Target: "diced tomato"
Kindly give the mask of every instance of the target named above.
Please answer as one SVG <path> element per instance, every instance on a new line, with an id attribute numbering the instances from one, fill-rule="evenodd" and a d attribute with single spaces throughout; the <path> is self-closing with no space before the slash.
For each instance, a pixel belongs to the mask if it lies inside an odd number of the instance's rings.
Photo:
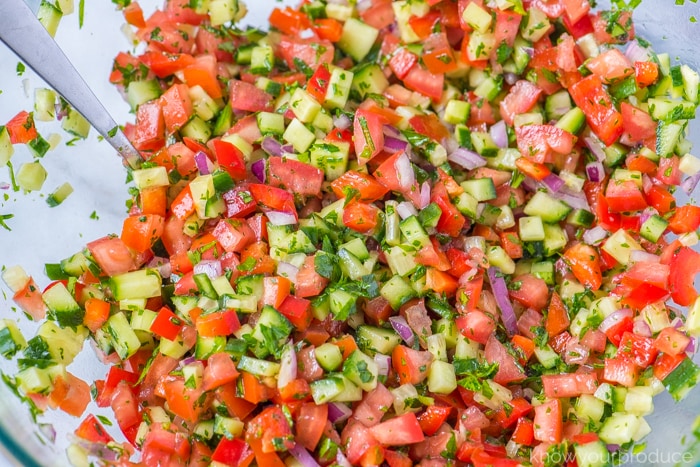
<path id="1" fill-rule="evenodd" d="M 411 69 L 415 66 L 418 61 L 418 57 L 407 49 L 405 47 L 397 47 L 392 53 L 388 63 L 393 73 L 400 79 L 404 79 Z M 387 37 L 396 37 L 394 36 L 388 35 Z M 397 44 L 398 45 L 398 40 L 396 40 Z"/>
<path id="2" fill-rule="evenodd" d="M 114 390 L 110 403 L 116 420 L 121 430 L 130 442 L 134 444 L 136 433 L 137 428 L 141 421 L 141 416 L 139 412 L 139 405 L 130 385 L 125 381 L 119 382 Z"/>
<path id="3" fill-rule="evenodd" d="M 428 115 L 418 115 L 414 116 L 409 119 L 409 124 L 415 131 L 432 139 L 438 142 L 442 141 L 450 136 L 448 129 L 445 126 L 435 114 L 430 114 Z"/>
<path id="4" fill-rule="evenodd" d="M 619 138 L 623 130 L 623 124 L 622 115 L 616 110 L 614 105 L 610 96 L 604 88 L 601 79 L 596 75 L 590 75 L 572 86 L 569 90 L 571 96 L 578 107 L 582 109 L 586 117 L 588 123 L 595 133 L 605 145 L 611 145 Z"/>
<path id="5" fill-rule="evenodd" d="M 293 214 L 296 219 L 297 216 L 296 208 L 294 202 L 293 195 L 289 192 L 283 189 L 261 184 L 250 184 L 249 189 L 252 196 L 255 201 L 263 210 L 270 210 Z"/>
<path id="6" fill-rule="evenodd" d="M 132 142 L 137 150 L 148 151 L 154 151 L 160 149 L 165 144 L 165 125 L 160 102 L 154 100 L 140 105 L 137 110 L 136 117 L 136 131 Z"/>
<path id="7" fill-rule="evenodd" d="M 439 405 L 429 405 L 417 418 L 418 422 L 424 434 L 428 436 L 433 436 L 437 431 L 452 413 L 452 407 Z"/>
<path id="8" fill-rule="evenodd" d="M 424 380 L 427 376 L 429 367 L 432 360 L 432 354 L 425 351 L 418 351 L 402 345 L 397 345 L 392 352 L 392 365 L 398 376 L 402 384 L 417 384 Z"/>
<path id="9" fill-rule="evenodd" d="M 322 404 L 318 405 L 312 402 L 302 404 L 296 422 L 296 442 L 311 451 L 315 450 L 323 434 L 328 418 L 328 404 Z"/>
<path id="10" fill-rule="evenodd" d="M 669 220 L 668 228 L 675 234 L 681 234 L 696 231 L 700 226 L 700 207 L 691 205 L 685 205 L 677 208 Z"/>
<path id="11" fill-rule="evenodd" d="M 573 374 L 542 375 L 542 382 L 545 396 L 552 398 L 577 397 L 582 394 L 593 394 L 596 390 L 598 386 L 598 380 L 595 373 L 571 373 Z"/>
<path id="12" fill-rule="evenodd" d="M 640 374 L 639 367 L 635 364 L 633 360 L 623 357 L 617 356 L 613 358 L 606 358 L 604 363 L 603 378 L 607 382 L 620 384 L 621 386 L 631 387 L 635 386 Z"/>
<path id="13" fill-rule="evenodd" d="M 88 414 L 75 431 L 75 435 L 85 440 L 97 443 L 102 443 L 106 444 L 114 440 L 94 414 Z"/>
<path id="14" fill-rule="evenodd" d="M 457 68 L 457 61 L 455 57 L 454 52 L 448 40 L 446 33 L 442 32 L 433 32 L 426 37 L 423 42 L 423 53 L 421 57 L 428 71 L 434 74 L 449 73 Z M 437 11 L 435 13 L 437 20 Z"/>
<path id="15" fill-rule="evenodd" d="M 131 271 L 136 267 L 133 255 L 125 243 L 119 237 L 104 237 L 86 244 L 93 258 L 100 268 L 106 275 L 111 276 L 120 274 Z"/>
<path id="16" fill-rule="evenodd" d="M 553 162 L 553 152 L 560 154 L 569 154 L 573 149 L 575 137 L 570 133 L 552 125 L 540 125 L 534 124 L 516 128 L 517 144 L 518 148 L 523 156 L 539 163 Z"/>
<path id="17" fill-rule="evenodd" d="M 519 80 L 513 85 L 504 99 L 500 102 L 501 117 L 505 120 L 508 125 L 513 125 L 515 115 L 528 112 L 536 105 L 542 93 L 541 89 L 527 80 Z"/>
<path id="18" fill-rule="evenodd" d="M 320 196 L 324 177 L 323 171 L 318 168 L 306 163 L 292 159 L 279 157 L 272 157 L 268 159 L 268 177 L 266 181 L 270 185 L 286 189 L 302 196 Z"/>
<path id="19" fill-rule="evenodd" d="M 496 324 L 490 316 L 479 310 L 473 310 L 456 318 L 455 323 L 463 336 L 485 345 L 489 338 L 496 328 Z"/>
<path id="20" fill-rule="evenodd" d="M 262 111 L 272 111 L 272 96 L 252 84 L 237 80 L 229 80 L 229 102 L 233 109 L 253 112 Z"/>
<path id="21" fill-rule="evenodd" d="M 641 87 L 645 87 L 653 84 L 657 81 L 658 77 L 658 66 L 655 62 L 647 61 L 642 62 L 638 61 L 634 63 L 635 74 L 635 78 L 637 85 Z"/>
<path id="22" fill-rule="evenodd" d="M 445 185 L 441 182 L 436 182 L 432 190 L 431 197 L 431 201 L 437 204 L 441 210 L 441 214 L 436 227 L 439 232 L 454 237 L 459 235 L 466 222 L 465 218 L 454 205 L 450 200 L 446 190 Z"/>
<path id="23" fill-rule="evenodd" d="M 17 144 L 28 143 L 38 137 L 38 134 L 34 123 L 33 114 L 26 111 L 21 111 L 5 125 L 10 137 L 10 142 L 13 144 Z"/>
<path id="24" fill-rule="evenodd" d="M 295 295 L 298 297 L 312 297 L 320 294 L 325 288 L 329 281 L 329 279 L 320 275 L 315 268 L 315 256 L 308 256 L 297 274 L 295 282 Z"/>
<path id="25" fill-rule="evenodd" d="M 290 7 L 285 7 L 284 9 L 278 8 L 274 8 L 269 17 L 270 26 L 275 28 L 284 33 L 290 35 L 295 35 L 304 30 L 311 29 L 312 25 L 307 15 Z"/>
<path id="26" fill-rule="evenodd" d="M 534 418 L 534 438 L 539 441 L 556 444 L 561 442 L 563 426 L 562 417 L 562 408 L 560 399 L 549 399 L 534 408 L 535 413 Z"/>
<path id="27" fill-rule="evenodd" d="M 571 268 L 574 275 L 580 282 L 593 290 L 598 290 L 602 283 L 602 274 L 600 266 L 600 262 L 598 254 L 595 248 L 581 243 L 580 243 L 568 248 L 564 254 L 563 258 Z"/>
<path id="28" fill-rule="evenodd" d="M 343 24 L 334 18 L 319 18 L 314 21 L 314 28 L 320 39 L 335 42 L 339 41 L 342 35 L 343 29 Z"/>
<path id="29" fill-rule="evenodd" d="M 372 427 L 370 431 L 375 439 L 384 446 L 397 446 L 417 443 L 423 441 L 425 437 L 420 425 L 414 412 L 408 412 L 407 413 L 391 418 Z"/>
<path id="30" fill-rule="evenodd" d="M 667 353 L 662 353 L 653 366 L 653 373 L 655 377 L 662 381 L 688 357 L 685 353 L 682 353 L 675 355 Z"/>
<path id="31" fill-rule="evenodd" d="M 516 290 L 512 288 L 509 291 L 510 297 L 524 305 L 537 311 L 541 310 L 547 305 L 549 292 L 548 288 L 544 280 L 529 274 L 523 274 L 513 278 L 513 283 L 519 283 L 520 287 Z"/>
<path id="32" fill-rule="evenodd" d="M 671 296 L 676 303 L 682 306 L 687 306 L 691 305 L 698 295 L 694 287 L 694 281 L 695 277 L 700 270 L 700 254 L 688 247 L 682 246 L 677 252 L 670 261 L 670 269 L 669 282 L 671 289 Z"/>
<path id="33" fill-rule="evenodd" d="M 277 51 L 291 69 L 300 70 L 300 66 L 304 65 L 314 70 L 320 65 L 326 63 L 333 63 L 334 55 L 334 47 L 331 41 L 320 39 L 304 39 L 288 35 L 283 35 L 280 40 L 277 46 Z"/>
<path id="34" fill-rule="evenodd" d="M 363 109 L 359 109 L 355 114 L 354 119 L 354 142 L 355 152 L 358 159 L 358 163 L 364 164 L 382 151 L 384 147 L 384 139 L 382 118 L 378 115 Z"/>
<path id="35" fill-rule="evenodd" d="M 667 189 L 660 185 L 654 184 L 646 193 L 646 197 L 649 205 L 653 207 L 663 215 L 676 208 L 676 201 L 674 196 Z"/>
<path id="36" fill-rule="evenodd" d="M 252 458 L 252 451 L 250 447 L 246 442 L 239 438 L 228 439 L 227 437 L 222 437 L 211 456 L 211 460 L 227 465 L 240 465 L 244 460 Z"/>
<path id="37" fill-rule="evenodd" d="M 612 48 L 586 61 L 586 67 L 604 82 L 609 84 L 627 77 L 634 74 L 634 68 L 625 55 L 617 49 Z"/>
<path id="38" fill-rule="evenodd" d="M 349 170 L 342 175 L 331 182 L 331 187 L 338 198 L 359 198 L 360 201 L 367 202 L 372 202 L 380 199 L 384 197 L 389 190 L 377 181 L 371 175 L 353 170 Z"/>
<path id="39" fill-rule="evenodd" d="M 439 100 L 442 95 L 444 80 L 444 74 L 435 74 L 423 68 L 419 64 L 415 64 L 409 71 L 403 79 L 404 85 L 409 89 L 421 93 L 434 100 Z"/>
<path id="40" fill-rule="evenodd" d="M 632 143 L 641 143 L 650 138 L 655 137 L 657 125 L 648 113 L 626 102 L 620 103 L 620 109 L 622 117 L 624 132 L 629 138 Z"/>
<path id="41" fill-rule="evenodd" d="M 492 379 L 498 383 L 504 385 L 516 382 L 521 381 L 525 378 L 525 374 L 513 355 L 510 354 L 504 344 L 497 340 L 495 335 L 491 335 L 486 343 L 484 350 L 484 358 L 488 363 L 498 363 L 498 370 Z"/>
<path id="42" fill-rule="evenodd" d="M 317 67 L 314 73 L 306 84 L 306 91 L 320 103 L 323 104 L 330 81 L 331 74 L 327 64 L 322 64 Z"/>
<path id="43" fill-rule="evenodd" d="M 654 342 L 654 347 L 665 354 L 677 355 L 684 353 L 690 342 L 690 338 L 680 331 L 672 327 L 668 327 L 661 330 L 656 338 Z"/>
<path id="44" fill-rule="evenodd" d="M 246 431 L 246 440 L 250 443 L 254 440 L 260 441 L 262 452 L 267 453 L 289 449 L 294 446 L 294 439 L 290 425 L 284 413 L 280 407 L 274 406 L 270 406 L 265 409 L 258 415 L 249 422 Z"/>

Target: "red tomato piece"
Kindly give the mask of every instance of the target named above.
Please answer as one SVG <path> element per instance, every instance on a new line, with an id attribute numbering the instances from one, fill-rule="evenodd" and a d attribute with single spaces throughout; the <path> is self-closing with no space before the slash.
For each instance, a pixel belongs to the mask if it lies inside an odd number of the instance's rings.
<path id="1" fill-rule="evenodd" d="M 604 88 L 601 79 L 596 75 L 591 75 L 574 84 L 569 90 L 571 96 L 578 107 L 582 109 L 586 116 L 587 121 L 589 125 L 605 145 L 611 145 L 619 138 L 623 130 L 623 126 L 622 115 L 616 110 L 614 105 L 610 96 Z"/>
<path id="2" fill-rule="evenodd" d="M 670 261 L 670 268 L 669 283 L 671 287 L 671 294 L 674 301 L 681 306 L 687 306 L 691 305 L 698 295 L 694 287 L 694 280 L 697 273 L 700 272 L 700 254 L 688 247 L 683 246 L 677 252 Z"/>
<path id="3" fill-rule="evenodd" d="M 396 446 L 419 443 L 426 438 L 417 419 L 415 413 L 411 412 L 391 418 L 372 427 L 370 431 L 374 438 L 381 444 L 387 446 Z"/>
<path id="4" fill-rule="evenodd" d="M 268 160 L 268 174 L 267 183 L 274 186 L 286 189 L 294 193 L 304 196 L 320 196 L 324 177 L 323 171 L 318 168 L 306 163 L 292 159 L 279 157 L 270 157 Z"/>

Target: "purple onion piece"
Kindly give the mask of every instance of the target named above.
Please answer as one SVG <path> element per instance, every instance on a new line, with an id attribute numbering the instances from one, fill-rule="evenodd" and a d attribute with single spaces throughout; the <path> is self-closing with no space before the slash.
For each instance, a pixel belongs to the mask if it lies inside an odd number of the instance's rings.
<path id="1" fill-rule="evenodd" d="M 328 405 L 328 418 L 333 424 L 342 422 L 348 419 L 352 414 L 352 409 L 343 403 L 337 402 L 330 402 Z"/>
<path id="2" fill-rule="evenodd" d="M 414 206 L 409 202 L 405 201 L 397 204 L 396 210 L 399 215 L 401 219 L 405 219 L 413 215 L 417 215 L 419 213 Z"/>
<path id="3" fill-rule="evenodd" d="M 298 222 L 295 214 L 281 211 L 269 211 L 265 213 L 270 223 L 274 225 L 294 225 Z"/>
<path id="4" fill-rule="evenodd" d="M 602 181 L 605 175 L 603 164 L 599 161 L 594 161 L 586 164 L 586 173 L 588 180 L 596 183 Z"/>
<path id="5" fill-rule="evenodd" d="M 391 136 L 385 136 L 384 145 L 385 149 L 391 152 L 396 152 L 406 150 L 408 143 L 407 141 Z"/>
<path id="6" fill-rule="evenodd" d="M 647 252 L 643 250 L 633 250 L 630 254 L 630 262 L 640 262 L 659 263 L 661 259 L 657 255 Z"/>
<path id="7" fill-rule="evenodd" d="M 583 138 L 584 143 L 593 154 L 599 162 L 603 162 L 606 157 L 602 143 L 598 140 L 592 136 L 588 136 Z"/>
<path id="8" fill-rule="evenodd" d="M 57 120 L 60 121 L 65 117 L 68 115 L 68 107 L 63 105 L 62 104 L 60 101 L 55 103 L 55 111 Z"/>
<path id="9" fill-rule="evenodd" d="M 391 356 L 383 354 L 378 353 L 374 355 L 374 360 L 378 367 L 379 375 L 384 376 L 388 376 L 391 366 Z"/>
<path id="10" fill-rule="evenodd" d="M 266 179 L 266 159 L 259 159 L 251 164 L 251 168 L 250 169 L 253 174 L 261 183 L 265 183 Z"/>
<path id="11" fill-rule="evenodd" d="M 621 446 L 617 444 L 607 444 L 606 447 L 610 452 L 615 452 L 619 451 Z"/>
<path id="12" fill-rule="evenodd" d="M 510 72 L 506 72 L 505 74 L 504 72 L 504 78 L 507 84 L 510 85 L 514 85 L 519 79 L 518 75 L 514 73 Z"/>
<path id="13" fill-rule="evenodd" d="M 582 238 L 585 243 L 589 245 L 595 245 L 601 241 L 607 236 L 608 232 L 600 226 L 597 226 L 593 228 L 585 231 Z"/>
<path id="14" fill-rule="evenodd" d="M 397 176 L 400 188 L 404 190 L 410 189 L 415 184 L 415 174 L 409 158 L 406 153 L 403 153 L 398 156 L 394 164 L 394 168 L 396 169 Z"/>
<path id="15" fill-rule="evenodd" d="M 489 133 L 495 144 L 500 148 L 508 148 L 508 137 L 507 133 L 506 124 L 504 120 L 500 120 L 489 128 Z"/>
<path id="16" fill-rule="evenodd" d="M 646 337 L 652 337 L 652 332 L 650 326 L 642 319 L 638 319 L 634 321 L 633 328 L 633 332 L 638 335 Z"/>
<path id="17" fill-rule="evenodd" d="M 425 181 L 421 186 L 420 197 L 420 209 L 424 209 L 430 204 L 431 194 L 431 187 L 429 182 Z"/>
<path id="18" fill-rule="evenodd" d="M 198 151 L 194 157 L 195 163 L 198 170 L 201 175 L 207 175 L 211 173 L 211 170 L 209 166 L 209 160 L 206 154 L 202 151 Z"/>
<path id="19" fill-rule="evenodd" d="M 342 113 L 338 116 L 333 118 L 334 124 L 335 127 L 341 130 L 344 130 L 349 128 L 353 123 L 349 116 L 343 113 Z"/>
<path id="20" fill-rule="evenodd" d="M 582 209 L 590 211 L 591 209 L 586 198 L 584 193 L 580 192 L 575 192 L 567 187 L 563 187 L 559 192 L 555 192 L 551 193 L 552 197 L 560 200 L 565 202 L 571 207 L 575 209 Z"/>
<path id="21" fill-rule="evenodd" d="M 531 178 L 526 176 L 523 180 L 521 184 L 525 190 L 531 192 L 535 192 L 540 188 L 540 184 L 535 180 Z"/>
<path id="22" fill-rule="evenodd" d="M 509 298 L 508 288 L 498 267 L 490 267 L 487 272 L 492 291 L 498 306 L 501 311 L 501 318 L 508 335 L 512 336 L 518 333 L 517 322 L 517 318 Z"/>
<path id="23" fill-rule="evenodd" d="M 486 165 L 486 160 L 480 155 L 475 152 L 460 147 L 448 155 L 448 160 L 468 170 L 472 170 Z"/>
<path id="24" fill-rule="evenodd" d="M 261 148 L 271 156 L 281 156 L 283 151 L 283 146 L 277 140 L 269 136 L 262 140 Z"/>
<path id="25" fill-rule="evenodd" d="M 405 318 L 401 316 L 393 316 L 389 318 L 389 320 L 392 327 L 395 330 L 408 346 L 412 346 L 414 342 L 415 338 L 413 331 L 408 324 Z"/>
<path id="26" fill-rule="evenodd" d="M 385 136 L 387 136 L 397 138 L 402 138 L 402 135 L 400 131 L 396 127 L 389 125 L 384 125 L 383 128 L 383 132 Z"/>
<path id="27" fill-rule="evenodd" d="M 341 467 L 352 467 L 352 465 L 340 449 L 338 449 L 336 457 L 336 463 Z"/>
<path id="28" fill-rule="evenodd" d="M 636 62 L 644 62 L 649 61 L 650 57 L 648 49 L 640 45 L 637 40 L 634 40 L 629 42 L 628 46 L 624 53 L 624 54 L 630 61 L 633 65 Z"/>
<path id="29" fill-rule="evenodd" d="M 290 263 L 283 261 L 279 261 L 277 267 L 277 275 L 284 276 L 294 283 L 296 282 L 297 275 L 299 271 L 299 268 Z"/>
<path id="30" fill-rule="evenodd" d="M 320 466 L 309 452 L 303 447 L 297 443 L 294 447 L 289 450 L 290 454 L 299 462 L 305 467 L 320 467 Z"/>
<path id="31" fill-rule="evenodd" d="M 291 343 L 287 343 L 284 347 L 280 360 L 280 371 L 279 369 L 277 384 L 278 388 L 283 388 L 292 381 L 297 378 L 298 371 L 297 358 L 294 348 Z"/>
<path id="32" fill-rule="evenodd" d="M 608 316 L 603 320 L 599 326 L 599 330 L 603 332 L 607 331 L 609 329 L 616 324 L 620 322 L 627 317 L 632 318 L 633 314 L 632 310 L 628 308 L 622 308 L 624 309 L 617 310 Z"/>
<path id="33" fill-rule="evenodd" d="M 565 183 L 559 176 L 553 173 L 549 173 L 542 181 L 542 182 L 547 188 L 550 192 L 556 193 L 560 191 L 564 187 Z"/>
<path id="34" fill-rule="evenodd" d="M 9 183 L 5 182 L 0 182 L 0 189 L 5 190 L 9 189 L 12 186 Z"/>
<path id="35" fill-rule="evenodd" d="M 691 356 L 696 352 L 697 344 L 697 338 L 695 337 L 690 337 L 689 343 L 688 344 L 686 348 L 684 349 L 686 353 L 690 354 Z"/>
<path id="36" fill-rule="evenodd" d="M 194 274 L 199 274 L 203 273 L 207 275 L 210 279 L 216 279 L 222 275 L 222 270 L 221 261 L 217 260 L 205 260 L 200 262 L 195 265 L 193 270 Z"/>
<path id="37" fill-rule="evenodd" d="M 196 357 L 194 356 L 190 356 L 182 359 L 178 364 L 179 368 L 182 368 L 186 366 L 194 363 L 198 361 Z"/>
<path id="38" fill-rule="evenodd" d="M 46 439 L 52 443 L 56 442 L 56 436 L 57 432 L 53 424 L 47 423 L 39 423 L 38 425 L 39 431 L 43 434 Z"/>
<path id="39" fill-rule="evenodd" d="M 693 192 L 697 185 L 700 180 L 700 172 L 699 172 L 687 178 L 681 183 L 681 187 L 686 194 L 689 195 Z"/>
<path id="40" fill-rule="evenodd" d="M 284 144 L 281 148 L 282 154 L 294 154 L 296 153 L 294 149 L 293 145 L 289 144 L 285 145 Z"/>

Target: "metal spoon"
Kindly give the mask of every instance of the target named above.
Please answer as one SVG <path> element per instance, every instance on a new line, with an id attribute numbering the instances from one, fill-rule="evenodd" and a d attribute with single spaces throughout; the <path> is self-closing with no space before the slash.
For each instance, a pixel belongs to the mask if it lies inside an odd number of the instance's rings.
<path id="1" fill-rule="evenodd" d="M 141 160 L 141 156 L 133 146 L 54 40 L 39 21 L 30 7 L 25 4 L 24 0 L 3 0 L 0 4 L 0 40 L 4 43 L 22 60 L 90 122 L 93 127 L 117 150 L 129 166 L 136 168 Z"/>

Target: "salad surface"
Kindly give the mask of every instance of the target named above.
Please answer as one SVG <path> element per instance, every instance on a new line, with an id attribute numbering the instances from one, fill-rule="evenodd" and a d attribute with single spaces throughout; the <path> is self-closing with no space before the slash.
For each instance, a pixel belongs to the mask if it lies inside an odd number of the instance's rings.
<path id="1" fill-rule="evenodd" d="M 646 436 L 654 395 L 667 390 L 678 401 L 694 386 L 700 370 L 691 359 L 700 325 L 693 279 L 700 266 L 695 250 L 700 207 L 676 205 L 675 190 L 693 191 L 700 167 L 686 138 L 687 121 L 695 116 L 700 78 L 689 66 L 674 63 L 635 36 L 630 10 L 589 11 L 585 2 L 376 1 L 355 4 L 308 2 L 298 9 L 280 6 L 270 15 L 271 32 L 235 29 L 246 9 L 234 2 L 171 2 L 146 18 L 136 2 L 124 6 L 124 16 L 143 46 L 117 56 L 110 81 L 122 90 L 136 117 L 125 129 L 145 159 L 140 169 L 128 172 L 132 196 L 122 232 L 89 242 L 85 249 L 45 268 L 52 282 L 40 285 L 20 267 L 5 268 L 2 276 L 22 310 L 41 324 L 35 337 L 23 337 L 12 320 L 3 320 L 0 347 L 7 358 L 16 358 L 20 372 L 6 379 L 38 410 L 58 409 L 82 418 L 68 456 L 77 464 L 88 459 L 107 464 L 186 465 L 297 465 L 609 465 Z M 38 99 L 33 113 L 20 113 L 0 130 L 0 146 L 9 160 L 13 145 L 27 144 L 40 158 L 47 142 L 37 131 L 31 118 L 54 109 L 69 131 L 81 135 L 81 117 L 50 94 Z M 69 367 L 86 339 L 109 368 L 104 378 L 84 382 Z M 90 402 L 110 408 L 127 442 L 115 441 L 87 407 Z M 39 159 L 17 177 L 22 189 L 36 189 Z M 60 205 L 64 192 L 56 192 L 47 201 Z"/>

